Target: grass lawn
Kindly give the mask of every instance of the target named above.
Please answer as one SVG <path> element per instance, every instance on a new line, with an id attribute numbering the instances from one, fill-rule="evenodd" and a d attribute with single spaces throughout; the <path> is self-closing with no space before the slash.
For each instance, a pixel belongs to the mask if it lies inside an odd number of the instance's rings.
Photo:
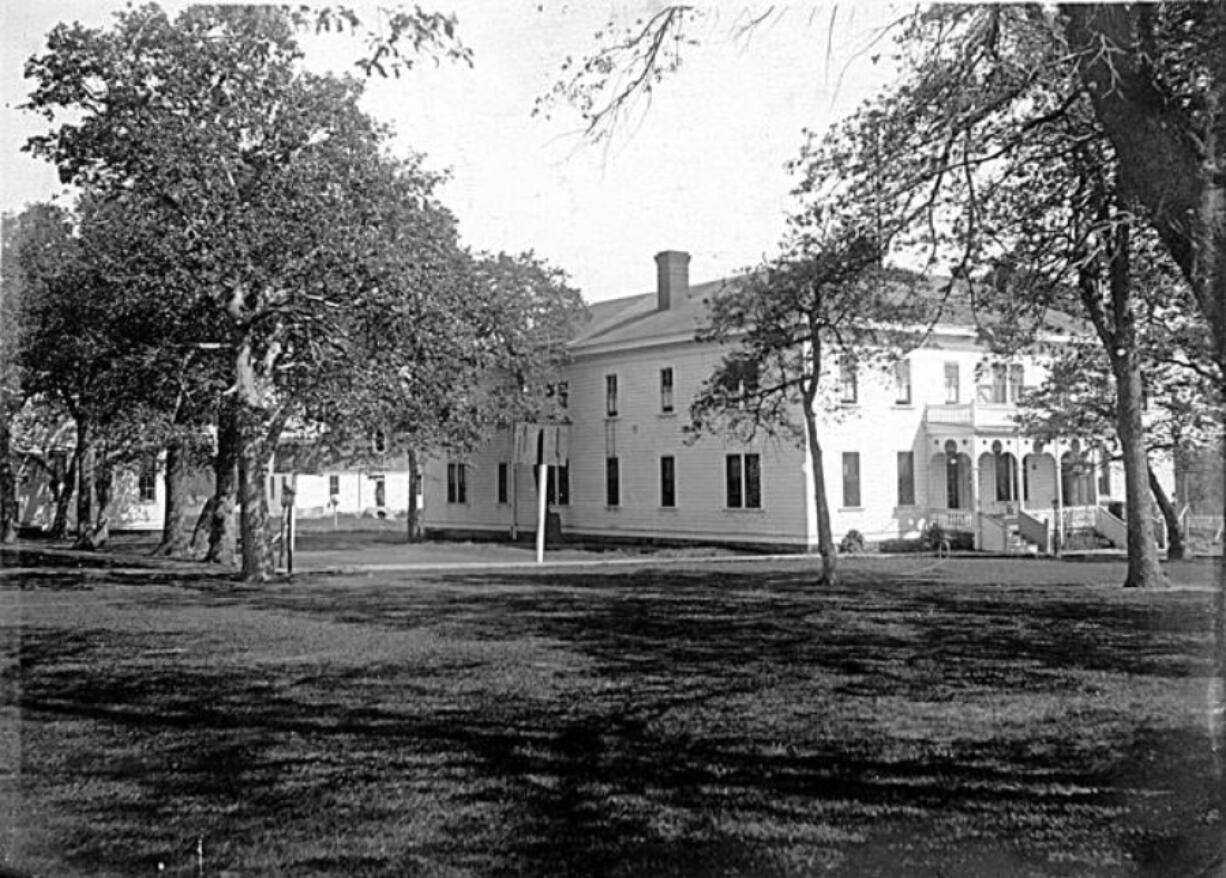
<path id="1" fill-rule="evenodd" d="M 1201 589 L 1127 593 L 1114 584 L 1116 565 L 954 561 L 942 566 L 852 562 L 840 588 L 815 589 L 801 565 L 760 563 L 574 572 L 318 576 L 256 588 L 164 575 L 61 569 L 0 579 L 0 655 L 4 679 L 0 750 L 15 773 L 0 779 L 0 865 L 38 875 L 883 875 L 1202 875 L 1215 862 L 1223 818 L 1213 807 L 1206 725 L 1211 593 Z"/>

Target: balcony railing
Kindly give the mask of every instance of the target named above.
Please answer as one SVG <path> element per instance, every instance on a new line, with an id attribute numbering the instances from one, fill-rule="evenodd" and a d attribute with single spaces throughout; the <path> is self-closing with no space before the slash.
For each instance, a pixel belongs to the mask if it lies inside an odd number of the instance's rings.
<path id="1" fill-rule="evenodd" d="M 985 403 L 976 401 L 962 404 L 928 404 L 925 408 L 925 420 L 926 424 L 995 428 L 1014 428 L 1016 407 L 1010 404 Z"/>

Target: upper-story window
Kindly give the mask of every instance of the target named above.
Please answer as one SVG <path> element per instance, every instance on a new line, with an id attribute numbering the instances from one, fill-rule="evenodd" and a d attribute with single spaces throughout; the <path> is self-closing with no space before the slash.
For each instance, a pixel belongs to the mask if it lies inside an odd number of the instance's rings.
<path id="1" fill-rule="evenodd" d="M 610 417 L 614 417 L 618 415 L 619 410 L 618 393 L 618 378 L 617 374 L 607 374 L 605 378 L 606 404 L 606 415 Z"/>
<path id="2" fill-rule="evenodd" d="M 662 413 L 670 413 L 674 411 L 674 372 L 672 367 L 665 367 L 660 370 L 660 409 Z"/>
<path id="3" fill-rule="evenodd" d="M 1024 375 L 1024 368 L 1022 364 L 1010 364 L 1008 368 L 1009 394 L 1011 401 L 1015 402 L 1019 402 L 1023 393 L 1025 384 Z"/>
<path id="4" fill-rule="evenodd" d="M 902 359 L 895 363 L 894 371 L 895 387 L 895 403 L 901 405 L 910 405 L 912 401 L 911 374 L 909 359 Z"/>
<path id="5" fill-rule="evenodd" d="M 1020 364 L 1007 364 L 999 363 L 991 365 L 990 382 L 980 385 L 979 398 L 980 402 L 989 402 L 994 404 L 1017 403 L 1020 399 L 1024 389 L 1024 367 Z"/>
<path id="6" fill-rule="evenodd" d="M 990 395 L 990 402 L 998 404 L 1004 404 L 1007 400 L 1007 367 L 1003 364 L 993 364 L 992 369 Z"/>
<path id="7" fill-rule="evenodd" d="M 959 364 L 954 361 L 947 361 L 944 365 L 945 404 L 957 404 L 960 400 L 960 375 Z"/>
<path id="8" fill-rule="evenodd" d="M 561 381 L 554 384 L 547 385 L 546 390 L 546 396 L 550 398 L 556 398 L 559 409 L 567 409 L 569 401 L 569 386 L 567 381 Z"/>
<path id="9" fill-rule="evenodd" d="M 840 402 L 844 403 L 853 404 L 858 401 L 858 387 L 856 366 L 854 362 L 846 359 L 840 362 Z"/>

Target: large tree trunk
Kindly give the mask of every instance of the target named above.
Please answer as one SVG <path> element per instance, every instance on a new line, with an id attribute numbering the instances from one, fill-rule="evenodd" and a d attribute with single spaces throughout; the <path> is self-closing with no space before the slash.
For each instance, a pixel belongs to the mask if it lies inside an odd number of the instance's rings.
<path id="1" fill-rule="evenodd" d="M 421 534 L 419 509 L 417 503 L 418 475 L 417 471 L 418 463 L 417 453 L 415 449 L 408 449 L 407 458 L 409 473 L 408 485 L 407 534 L 407 541 L 411 543 L 420 541 Z"/>
<path id="2" fill-rule="evenodd" d="M 76 483 L 77 459 L 75 452 L 70 457 L 66 471 L 62 475 L 62 479 L 53 483 L 53 491 L 55 506 L 55 512 L 49 534 L 52 539 L 62 539 L 66 537 L 68 528 L 68 514 Z"/>
<path id="3" fill-rule="evenodd" d="M 1188 556 L 1183 533 L 1180 525 L 1178 512 L 1160 483 L 1153 469 L 1148 467 L 1148 480 L 1152 495 L 1160 510 L 1166 525 L 1167 539 L 1167 560 L 1181 560 Z"/>
<path id="4" fill-rule="evenodd" d="M 93 503 L 93 518 L 87 531 L 78 541 L 78 547 L 96 550 L 105 546 L 109 539 L 109 517 L 110 503 L 113 496 L 113 469 L 109 461 L 95 462 L 94 496 Z"/>
<path id="5" fill-rule="evenodd" d="M 818 550 L 822 560 L 822 575 L 818 584 L 831 585 L 837 584 L 837 553 L 834 545 L 824 475 L 823 453 L 818 436 L 816 418 L 813 410 L 814 396 L 806 393 L 803 403 L 807 442 L 813 469 L 813 487 L 816 512 L 818 536 Z"/>
<path id="6" fill-rule="evenodd" d="M 96 450 L 94 446 L 92 432 L 87 421 L 82 418 L 77 418 L 77 497 L 76 548 L 93 548 L 90 542 L 90 537 L 94 524 L 96 505 Z"/>
<path id="7" fill-rule="evenodd" d="M 267 581 L 276 569 L 269 539 L 269 518 L 266 487 L 267 477 L 267 446 L 264 441 L 258 411 L 247 407 L 240 418 L 239 442 L 239 487 L 241 550 L 241 574 L 244 581 L 255 582 Z"/>
<path id="8" fill-rule="evenodd" d="M 1130 230 L 1126 222 L 1118 222 L 1112 234 L 1108 269 L 1113 327 L 1107 351 L 1116 382 L 1117 404 L 1117 432 L 1121 443 L 1125 483 L 1128 568 L 1124 587 L 1153 588 L 1168 585 L 1161 568 L 1155 533 L 1148 479 L 1149 467 L 1143 420 L 1143 385 L 1131 297 Z"/>
<path id="9" fill-rule="evenodd" d="M 233 400 L 227 397 L 219 408 L 217 450 L 214 465 L 215 481 L 214 494 L 201 515 L 208 515 L 208 548 L 205 554 L 205 561 L 233 565 L 238 542 L 238 532 L 235 512 L 237 503 L 239 442 L 237 418 Z"/>
<path id="10" fill-rule="evenodd" d="M 164 481 L 165 500 L 162 539 L 154 554 L 181 558 L 189 553 L 194 533 L 188 529 L 189 516 L 187 483 L 189 470 L 188 465 L 190 455 L 186 440 L 177 437 L 168 443 L 166 450 Z"/>
<path id="11" fill-rule="evenodd" d="M 19 513 L 17 497 L 17 479 L 12 465 L 11 434 L 11 424 L 7 408 L 0 414 L 0 471 L 0 543 L 11 543 L 17 538 Z"/>

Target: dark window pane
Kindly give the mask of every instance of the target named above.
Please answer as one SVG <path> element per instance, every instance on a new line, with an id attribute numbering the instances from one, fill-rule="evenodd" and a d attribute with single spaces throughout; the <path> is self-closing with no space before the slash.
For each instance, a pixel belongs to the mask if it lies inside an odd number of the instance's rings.
<path id="1" fill-rule="evenodd" d="M 916 477 L 915 454 L 911 451 L 899 451 L 899 506 L 912 506 L 916 504 Z"/>
<path id="2" fill-rule="evenodd" d="M 740 508 L 743 504 L 741 455 L 726 455 L 726 505 L 730 508 Z"/>
<path id="3" fill-rule="evenodd" d="M 843 507 L 860 507 L 860 469 L 859 452 L 845 452 L 843 456 Z"/>
<path id="4" fill-rule="evenodd" d="M 761 508 L 760 460 L 758 454 L 748 454 L 744 456 L 745 472 L 745 508 Z"/>
<path id="5" fill-rule="evenodd" d="M 606 505 L 613 507 L 620 506 L 619 466 L 618 458 L 614 457 L 610 457 L 606 459 Z"/>
<path id="6" fill-rule="evenodd" d="M 661 467 L 660 471 L 661 481 L 661 505 L 665 507 L 675 507 L 675 460 L 672 456 L 661 457 Z"/>

